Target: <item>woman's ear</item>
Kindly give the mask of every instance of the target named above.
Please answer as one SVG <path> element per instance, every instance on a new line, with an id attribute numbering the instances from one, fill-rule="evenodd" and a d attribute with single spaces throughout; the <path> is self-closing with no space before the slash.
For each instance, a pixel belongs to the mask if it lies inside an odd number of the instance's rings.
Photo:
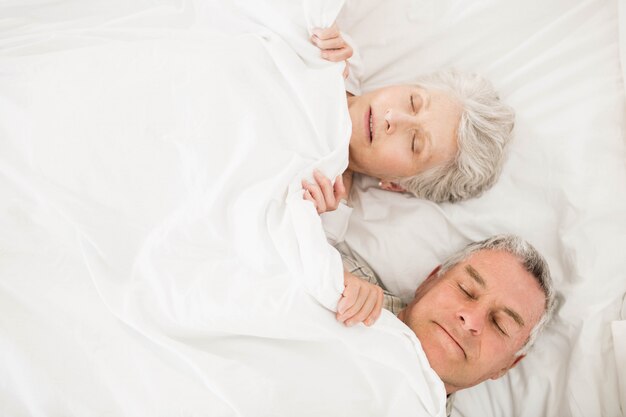
<path id="1" fill-rule="evenodd" d="M 379 183 L 379 187 L 383 189 L 388 191 L 399 192 L 406 192 L 406 189 L 400 185 L 394 182 L 385 180 L 381 180 Z"/>

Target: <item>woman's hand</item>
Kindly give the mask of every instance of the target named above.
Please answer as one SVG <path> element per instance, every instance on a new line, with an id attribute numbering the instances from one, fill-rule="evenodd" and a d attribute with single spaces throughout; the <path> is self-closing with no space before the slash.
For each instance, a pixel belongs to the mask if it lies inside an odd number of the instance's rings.
<path id="1" fill-rule="evenodd" d="M 347 78 L 349 71 L 349 65 L 348 60 L 353 54 L 353 49 L 343 38 L 340 31 L 334 23 L 330 28 L 314 28 L 312 31 L 313 34 L 311 38 L 312 43 L 322 50 L 321 57 L 332 62 L 336 62 L 345 61 L 346 65 L 343 74 L 344 78 Z"/>
<path id="2" fill-rule="evenodd" d="M 304 192 L 303 198 L 313 203 L 318 213 L 321 214 L 328 211 L 332 211 L 336 210 L 342 200 L 347 198 L 349 190 L 344 184 L 343 174 L 336 177 L 334 184 L 318 170 L 314 170 L 313 174 L 316 184 L 313 184 L 303 180 L 302 185 Z M 351 173 L 350 175 L 350 185 L 351 183 Z"/>
<path id="3" fill-rule="evenodd" d="M 384 297 L 384 293 L 381 287 L 370 283 L 344 270 L 344 289 L 342 296 L 337 305 L 336 319 L 347 326 L 351 326 L 356 324 L 362 322 L 367 326 L 373 325 L 381 315 Z"/>

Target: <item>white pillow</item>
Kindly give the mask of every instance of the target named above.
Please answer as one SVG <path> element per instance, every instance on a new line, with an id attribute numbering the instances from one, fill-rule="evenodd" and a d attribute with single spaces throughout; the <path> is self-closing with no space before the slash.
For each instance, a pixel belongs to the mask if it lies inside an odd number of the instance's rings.
<path id="1" fill-rule="evenodd" d="M 609 322 L 616 319 L 626 288 L 624 250 L 626 239 L 625 101 L 618 38 L 618 2 L 597 0 L 574 4 L 570 0 L 540 1 L 514 1 L 356 0 L 348 2 L 338 25 L 358 44 L 363 62 L 363 92 L 389 84 L 411 82 L 417 75 L 448 67 L 481 73 L 492 81 L 505 101 L 517 110 L 515 136 L 500 181 L 482 197 L 457 204 L 436 204 L 376 189 L 377 180 L 362 178 L 355 182 L 357 194 L 345 241 L 369 262 L 390 290 L 409 300 L 415 288 L 441 260 L 470 241 L 482 239 L 496 233 L 517 233 L 535 245 L 548 259 L 558 290 L 564 301 L 554 324 L 537 344 L 535 351 L 505 378 L 459 393 L 456 408 L 466 416 L 511 415 L 620 415 L 614 356 L 601 354 L 612 349 Z"/>

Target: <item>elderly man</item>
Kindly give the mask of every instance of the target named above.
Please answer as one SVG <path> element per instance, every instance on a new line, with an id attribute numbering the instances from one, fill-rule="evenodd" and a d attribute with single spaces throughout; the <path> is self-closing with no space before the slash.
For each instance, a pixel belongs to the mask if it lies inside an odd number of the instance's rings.
<path id="1" fill-rule="evenodd" d="M 344 245 L 338 244 L 343 259 L 346 278 L 366 280 L 375 290 L 371 292 L 383 299 L 384 307 L 390 310 L 412 330 L 420 341 L 431 366 L 443 381 L 448 395 L 486 380 L 499 378 L 516 365 L 526 354 L 551 317 L 555 306 L 555 296 L 547 263 L 535 248 L 520 238 L 512 235 L 498 235 L 479 242 L 471 243 L 436 267 L 416 291 L 413 300 L 407 305 L 384 289 L 384 285 L 363 260 L 356 256 Z M 368 311 L 368 297 L 360 297 L 346 291 L 339 303 L 338 319 L 353 324 L 376 317 L 380 313 Z M 447 407 L 451 408 L 451 396 Z"/>

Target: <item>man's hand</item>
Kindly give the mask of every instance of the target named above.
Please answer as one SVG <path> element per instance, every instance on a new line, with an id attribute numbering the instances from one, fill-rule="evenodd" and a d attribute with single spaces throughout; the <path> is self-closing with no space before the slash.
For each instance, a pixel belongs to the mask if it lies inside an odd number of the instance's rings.
<path id="1" fill-rule="evenodd" d="M 304 199 L 312 202 L 319 214 L 329 211 L 333 211 L 337 209 L 342 199 L 347 198 L 348 192 L 344 184 L 342 175 L 338 175 L 333 186 L 330 180 L 317 170 L 312 173 L 317 184 L 310 183 L 304 180 L 302 182 L 302 186 L 305 191 L 303 197 Z"/>
<path id="2" fill-rule="evenodd" d="M 384 295 L 382 288 L 357 277 L 349 272 L 344 271 L 344 290 L 341 298 L 338 303 L 337 308 L 336 319 L 348 326 L 362 322 L 367 326 L 371 326 L 380 317 L 382 310 Z"/>
<path id="3" fill-rule="evenodd" d="M 335 24 L 329 28 L 324 29 L 320 28 L 316 28 L 312 29 L 313 35 L 311 38 L 312 43 L 322 50 L 321 57 L 332 62 L 336 62 L 345 61 L 346 65 L 343 74 L 344 78 L 347 78 L 349 71 L 349 65 L 347 60 L 353 55 L 353 49 L 343 38 L 337 26 Z"/>

